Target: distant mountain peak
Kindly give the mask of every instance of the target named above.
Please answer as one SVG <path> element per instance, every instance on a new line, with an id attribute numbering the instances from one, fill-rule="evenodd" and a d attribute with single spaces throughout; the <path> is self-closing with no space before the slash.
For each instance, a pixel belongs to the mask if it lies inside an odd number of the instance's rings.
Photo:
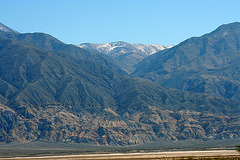
<path id="1" fill-rule="evenodd" d="M 229 30 L 236 31 L 236 30 L 239 31 L 240 25 L 240 23 L 238 22 L 232 22 L 234 23 L 224 24 L 220 26 L 214 31 L 209 34 L 214 33 L 212 34 L 219 33 L 223 33 L 224 34 L 228 32 Z"/>
<path id="2" fill-rule="evenodd" d="M 15 33 L 20 34 L 18 32 L 6 26 L 0 22 L 0 30 L 4 32 Z"/>
<path id="3" fill-rule="evenodd" d="M 120 52 L 121 53 L 124 54 L 130 51 L 130 52 L 134 51 L 143 52 L 147 55 L 150 55 L 155 53 L 158 51 L 166 49 L 173 47 L 173 45 L 169 46 L 157 45 L 145 44 L 129 43 L 121 41 L 116 41 L 118 42 L 102 43 L 84 43 L 77 45 L 78 47 L 89 50 L 93 51 L 97 51 L 106 54 L 114 55 L 117 53 L 118 56 Z"/>
<path id="4" fill-rule="evenodd" d="M 234 23 L 224 24 L 218 27 L 218 29 L 230 29 L 239 28 L 240 26 L 240 22 L 232 22 Z"/>
<path id="5" fill-rule="evenodd" d="M 134 66 L 145 58 L 159 51 L 173 47 L 175 45 L 169 46 L 157 45 L 145 44 L 129 43 L 121 41 L 116 41 L 118 42 L 102 43 L 84 43 L 77 45 L 78 47 L 91 51 L 98 52 L 111 56 L 119 62 L 120 66 L 128 73 L 130 73 L 134 71 Z"/>

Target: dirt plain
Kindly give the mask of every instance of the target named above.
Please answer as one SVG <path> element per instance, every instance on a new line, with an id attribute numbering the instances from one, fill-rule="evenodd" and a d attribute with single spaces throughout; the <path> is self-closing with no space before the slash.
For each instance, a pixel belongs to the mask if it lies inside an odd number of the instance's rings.
<path id="1" fill-rule="evenodd" d="M 56 159 L 65 160 L 148 160 L 169 159 L 223 159 L 240 160 L 240 154 L 235 150 L 211 150 L 209 151 L 179 151 L 159 152 L 139 153 L 127 153 L 107 154 L 90 154 L 74 155 L 54 156 L 31 157 L 24 157 L 4 158 L 0 158 L 2 160 L 58 160 Z"/>

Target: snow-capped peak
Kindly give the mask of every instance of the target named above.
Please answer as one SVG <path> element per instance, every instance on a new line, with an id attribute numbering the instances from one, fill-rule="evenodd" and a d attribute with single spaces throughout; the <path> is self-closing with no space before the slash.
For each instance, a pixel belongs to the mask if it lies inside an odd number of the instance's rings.
<path id="1" fill-rule="evenodd" d="M 14 30 L 13 30 L 10 28 L 6 26 L 0 22 L 0 30 L 4 32 L 15 33 L 19 34 L 18 33 L 18 32 Z"/>
<path id="2" fill-rule="evenodd" d="M 145 55 L 150 55 L 162 50 L 167 49 L 173 47 L 173 44 L 172 46 L 154 45 L 136 44 L 123 42 L 121 41 L 117 41 L 119 42 L 103 43 L 85 43 L 77 45 L 78 47 L 89 50 L 94 51 L 100 52 L 105 54 L 109 54 L 114 56 L 118 56 L 126 53 L 133 52 L 141 52 L 147 54 Z"/>

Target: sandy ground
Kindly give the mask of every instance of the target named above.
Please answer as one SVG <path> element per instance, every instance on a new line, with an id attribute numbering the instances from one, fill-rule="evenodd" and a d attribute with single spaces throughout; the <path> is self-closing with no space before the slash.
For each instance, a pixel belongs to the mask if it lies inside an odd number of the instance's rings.
<path id="1" fill-rule="evenodd" d="M 185 157 L 206 157 L 227 156 L 238 156 L 240 159 L 240 155 L 237 151 L 233 150 L 215 150 L 213 151 L 181 151 L 161 152 L 139 153 L 129 153 L 109 154 L 95 154 L 75 155 L 55 156 L 34 157 L 25 157 L 5 158 L 0 158 L 0 159 L 13 160 L 55 160 L 59 159 L 64 160 L 115 160 L 134 159 L 171 159 Z"/>

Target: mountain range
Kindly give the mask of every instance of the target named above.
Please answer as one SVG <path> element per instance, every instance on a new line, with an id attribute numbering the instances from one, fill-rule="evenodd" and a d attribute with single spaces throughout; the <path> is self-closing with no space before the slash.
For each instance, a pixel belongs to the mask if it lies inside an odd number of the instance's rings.
<path id="1" fill-rule="evenodd" d="M 41 140 L 53 142 L 78 143 L 85 143 L 99 145 L 133 145 L 147 143 L 162 140 L 176 141 L 181 140 L 204 141 L 219 139 L 232 139 L 240 136 L 240 118 L 239 114 L 240 108 L 240 102 L 236 100 L 204 93 L 198 93 L 160 86 L 160 81 L 155 81 L 147 76 L 151 68 L 149 63 L 154 59 L 163 60 L 165 56 L 169 58 L 179 54 L 177 48 L 186 43 L 184 42 L 172 48 L 164 50 L 148 56 L 136 65 L 137 69 L 132 75 L 128 75 L 118 60 L 109 54 L 93 51 L 89 51 L 73 45 L 66 44 L 45 33 L 29 33 L 21 34 L 1 24 L 0 37 L 0 143 L 19 142 L 23 143 Z M 237 71 L 237 64 L 226 68 L 227 62 L 224 62 L 225 71 L 219 70 L 219 74 L 229 74 L 239 76 L 231 67 L 235 67 Z M 238 27 L 238 23 L 221 26 L 231 33 Z M 169 63 L 156 64 L 151 67 L 157 67 L 161 65 L 170 65 L 171 70 L 175 64 Z M 160 73 L 166 70 L 152 73 L 152 77 L 161 77 Z M 193 39 L 198 43 L 198 37 Z M 228 60 L 230 64 L 236 62 Z M 230 58 L 236 53 L 231 53 Z M 207 50 L 206 54 L 212 54 Z"/>

